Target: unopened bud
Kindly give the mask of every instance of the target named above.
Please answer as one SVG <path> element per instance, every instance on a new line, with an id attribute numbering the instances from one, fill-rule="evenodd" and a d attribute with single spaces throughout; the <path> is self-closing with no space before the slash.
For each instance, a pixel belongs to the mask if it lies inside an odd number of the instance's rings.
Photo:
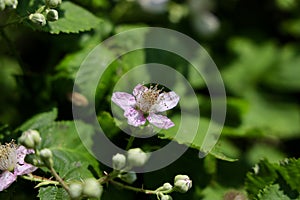
<path id="1" fill-rule="evenodd" d="M 147 161 L 149 157 L 148 155 L 139 148 L 136 148 L 128 150 L 127 161 L 128 161 L 128 165 L 130 165 L 132 167 L 140 167 L 144 165 Z"/>
<path id="2" fill-rule="evenodd" d="M 113 168 L 117 170 L 121 170 L 126 164 L 126 159 L 125 155 L 117 153 L 117 154 L 113 156 L 112 160 Z"/>
<path id="3" fill-rule="evenodd" d="M 83 185 L 83 188 L 82 193 L 88 197 L 94 198 L 98 198 L 102 195 L 103 189 L 101 185 L 99 184 L 97 180 L 93 178 L 88 178 L 90 179 L 86 179 Z"/>
<path id="4" fill-rule="evenodd" d="M 57 10 L 53 9 L 48 9 L 50 10 L 46 10 L 46 17 L 47 21 L 57 21 L 59 17 L 58 12 Z"/>
<path id="5" fill-rule="evenodd" d="M 53 161 L 52 156 L 53 158 L 52 151 L 50 149 L 44 148 L 46 149 L 42 149 L 40 152 L 40 156 L 43 162 L 49 167 L 53 167 Z"/>
<path id="6" fill-rule="evenodd" d="M 12 7 L 10 8 L 16 9 L 16 8 L 18 4 L 18 0 L 5 0 L 1 2 L 5 2 L 3 3 L 8 7 Z"/>
<path id="7" fill-rule="evenodd" d="M 24 132 L 23 132 L 20 138 L 19 137 L 19 142 L 26 147 L 31 149 L 35 148 L 40 144 L 41 140 L 41 138 L 39 132 L 35 130 L 29 130 Z"/>
<path id="8" fill-rule="evenodd" d="M 162 191 L 163 192 L 171 190 L 173 187 L 170 183 L 164 183 L 163 186 L 159 187 L 156 191 Z"/>
<path id="9" fill-rule="evenodd" d="M 162 197 L 161 195 L 161 200 L 172 200 L 172 197 L 169 195 L 163 195 Z"/>
<path id="10" fill-rule="evenodd" d="M 69 190 L 69 191 L 71 199 L 76 199 L 80 197 L 82 193 L 83 187 L 82 189 L 82 184 L 80 183 L 72 183 L 71 185 L 70 183 Z"/>
<path id="11" fill-rule="evenodd" d="M 29 15 L 29 19 L 34 23 L 42 26 L 46 25 L 46 20 L 44 15 L 40 13 L 34 13 Z"/>
<path id="12" fill-rule="evenodd" d="M 186 175 L 177 175 L 174 180 L 174 189 L 179 192 L 184 193 L 188 191 L 192 186 L 192 182 L 188 176 Z"/>
<path id="13" fill-rule="evenodd" d="M 0 0 L 0 11 L 4 10 L 6 6 L 5 2 L 2 0 Z"/>
<path id="14" fill-rule="evenodd" d="M 45 0 L 46 6 L 50 8 L 55 8 L 59 6 L 62 2 L 61 0 Z"/>
<path id="15" fill-rule="evenodd" d="M 136 182 L 137 177 L 135 172 L 131 171 L 130 171 L 125 174 L 120 175 L 119 178 L 124 181 L 130 184 L 132 184 L 135 180 Z"/>
<path id="16" fill-rule="evenodd" d="M 164 191 L 165 190 L 169 190 L 172 189 L 173 186 L 169 183 L 164 183 L 163 186 Z"/>

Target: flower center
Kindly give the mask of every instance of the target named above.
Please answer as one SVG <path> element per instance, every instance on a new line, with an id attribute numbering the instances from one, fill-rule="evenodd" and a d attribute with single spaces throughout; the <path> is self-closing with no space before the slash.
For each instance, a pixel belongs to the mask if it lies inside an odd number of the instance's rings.
<path id="1" fill-rule="evenodd" d="M 14 141 L 9 142 L 11 143 L 7 143 L 4 145 L 0 145 L 0 170 L 5 171 L 12 171 L 15 167 L 17 163 L 17 146 L 14 142 Z"/>
<path id="2" fill-rule="evenodd" d="M 137 101 L 137 105 L 140 110 L 145 113 L 149 113 L 151 111 L 151 107 L 157 102 L 159 95 L 162 90 L 159 90 L 157 87 L 157 85 L 153 86 L 149 86 L 151 87 L 146 89 L 147 90 L 142 91 L 140 95 L 138 95 Z"/>

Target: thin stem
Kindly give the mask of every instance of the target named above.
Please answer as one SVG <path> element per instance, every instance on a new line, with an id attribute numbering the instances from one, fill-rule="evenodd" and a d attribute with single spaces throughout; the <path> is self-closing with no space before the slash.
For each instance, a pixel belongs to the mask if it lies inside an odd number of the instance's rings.
<path id="1" fill-rule="evenodd" d="M 43 177 L 30 174 L 29 175 L 25 175 L 21 176 L 23 179 L 37 182 L 44 182 L 48 185 L 49 184 L 58 185 L 59 183 L 60 182 L 56 181 L 46 178 Z"/>
<path id="2" fill-rule="evenodd" d="M 63 180 L 57 173 L 53 167 L 50 167 L 50 170 L 52 174 L 55 178 L 65 190 L 69 193 L 69 187 L 67 186 Z"/>
<path id="3" fill-rule="evenodd" d="M 109 182 L 115 185 L 123 188 L 126 189 L 137 192 L 139 192 L 147 194 L 157 194 L 157 191 L 144 189 L 142 188 L 137 188 L 132 186 L 126 185 L 122 183 L 112 180 L 109 180 Z"/>
<path id="4" fill-rule="evenodd" d="M 130 136 L 128 143 L 127 142 L 126 150 L 129 150 L 131 148 L 135 138 L 134 136 Z"/>

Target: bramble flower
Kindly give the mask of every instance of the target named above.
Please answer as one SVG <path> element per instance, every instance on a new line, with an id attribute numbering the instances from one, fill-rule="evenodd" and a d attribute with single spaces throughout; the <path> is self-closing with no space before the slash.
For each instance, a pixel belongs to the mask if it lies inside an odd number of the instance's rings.
<path id="1" fill-rule="evenodd" d="M 0 169 L 2 172 L 0 175 L 0 191 L 2 191 L 9 187 L 17 178 L 17 176 L 27 174 L 32 172 L 38 169 L 34 166 L 30 164 L 24 162 L 25 156 L 28 154 L 34 153 L 34 150 L 27 149 L 23 146 L 19 146 L 14 143 L 14 141 L 11 142 L 4 145 L 0 145 Z"/>
<path id="2" fill-rule="evenodd" d="M 167 110 L 171 109 L 177 105 L 180 99 L 178 95 L 174 91 L 168 92 L 163 92 L 157 88 L 157 85 L 149 88 L 143 85 L 139 84 L 133 89 L 133 95 L 123 92 L 117 92 L 113 93 L 112 97 L 112 101 L 124 110 L 124 115 L 128 120 L 128 124 L 137 127 L 145 124 L 147 119 L 151 124 L 159 128 L 166 129 L 174 126 L 174 123 L 170 119 L 165 116 L 156 113 L 163 112 Z"/>

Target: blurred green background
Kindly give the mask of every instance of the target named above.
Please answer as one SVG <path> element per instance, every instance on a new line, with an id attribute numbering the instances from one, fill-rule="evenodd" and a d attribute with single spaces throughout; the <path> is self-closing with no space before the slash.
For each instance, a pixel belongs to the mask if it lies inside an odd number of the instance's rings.
<path id="1" fill-rule="evenodd" d="M 137 27 L 151 26 L 169 28 L 188 35 L 201 44 L 209 53 L 221 72 L 227 92 L 227 118 L 220 142 L 216 147 L 226 156 L 239 159 L 235 162 L 217 160 L 212 155 L 203 160 L 198 159 L 196 151 L 191 149 L 179 160 L 166 169 L 143 175 L 144 184 L 150 187 L 160 185 L 152 177 L 172 177 L 177 173 L 192 173 L 194 184 L 193 191 L 188 197 L 183 195 L 174 196 L 174 199 L 232 199 L 239 195 L 243 196 L 246 173 L 263 157 L 273 164 L 287 157 L 299 157 L 300 127 L 300 2 L 296 0 L 229 0 L 225 1 L 213 0 L 73 0 L 71 5 L 66 3 L 61 6 L 62 25 L 56 30 L 51 22 L 46 28 L 34 26 L 27 20 L 7 26 L 20 16 L 37 9 L 35 4 L 28 0 L 20 2 L 16 12 L 9 10 L 0 11 L 0 89 L 1 93 L 0 104 L 0 120 L 1 140 L 6 141 L 6 132 L 17 127 L 34 114 L 50 110 L 54 107 L 58 107 L 58 120 L 72 120 L 72 109 L 68 94 L 73 90 L 73 81 L 80 64 L 92 49 L 102 41 L 119 32 Z M 145 62 L 153 56 L 159 56 L 162 62 L 172 58 L 162 52 L 158 55 L 144 52 L 142 56 L 138 52 L 112 63 L 112 71 L 108 71 L 104 84 L 100 84 L 96 99 L 100 124 L 103 116 L 102 111 L 109 111 L 111 87 L 123 73 L 132 68 L 135 63 Z M 185 75 L 197 93 L 204 117 L 209 117 L 209 94 L 204 84 L 187 71 Z M 127 199 L 148 199 L 144 196 L 123 191 Z M 66 27 L 63 21 L 64 16 L 74 17 L 74 26 Z M 175 68 L 181 70 L 183 65 L 180 60 L 171 60 L 169 63 Z M 68 15 L 68 8 L 77 12 L 77 16 Z M 106 196 L 112 188 L 102 198 L 118 199 L 118 197 Z M 108 124 L 108 129 L 113 130 Z M 116 69 L 124 69 L 120 72 Z"/>

